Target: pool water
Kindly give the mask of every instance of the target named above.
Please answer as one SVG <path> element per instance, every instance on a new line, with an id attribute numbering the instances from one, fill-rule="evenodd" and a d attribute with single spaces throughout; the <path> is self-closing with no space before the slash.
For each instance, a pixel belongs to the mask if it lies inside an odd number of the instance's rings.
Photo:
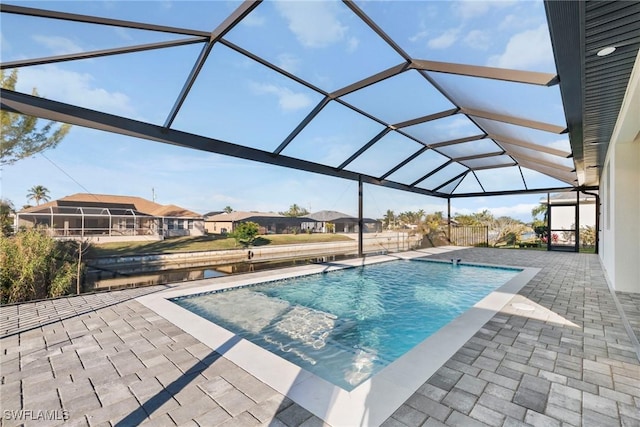
<path id="1" fill-rule="evenodd" d="M 518 274 L 521 270 L 413 260 L 394 261 L 292 278 L 234 289 L 174 298 L 173 302 L 288 360 L 293 363 L 348 391 L 353 389 L 471 307 L 480 300 Z"/>

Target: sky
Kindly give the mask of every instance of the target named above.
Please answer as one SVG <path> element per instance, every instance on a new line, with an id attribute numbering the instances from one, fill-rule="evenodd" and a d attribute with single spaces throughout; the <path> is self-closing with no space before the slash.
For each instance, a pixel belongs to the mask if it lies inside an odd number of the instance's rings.
<path id="1" fill-rule="evenodd" d="M 75 126 L 57 148 L 2 168 L 0 195 L 19 208 L 28 203 L 27 191 L 36 184 L 49 188 L 51 200 L 79 192 L 139 196 L 164 204 L 175 204 L 203 214 L 230 206 L 235 210 L 281 212 L 296 204 L 312 212 L 330 209 L 357 216 L 357 182 L 309 173 Z M 428 1 L 396 2 L 368 1 L 355 3 L 414 58 L 556 73 L 542 1 L 498 1 Z M 402 59 L 342 4 L 329 1 L 265 1 L 224 38 L 329 92 L 401 63 Z M 322 98 L 320 94 L 278 74 L 223 45 L 216 44 L 172 126 L 176 129 L 272 152 Z M 162 126 L 201 49 L 200 44 L 19 69 L 17 91 L 30 93 L 34 86 L 43 97 Z M 171 40 L 185 36 L 3 14 L 0 37 L 3 62 Z M 211 31 L 238 6 L 238 2 L 135 1 L 41 2 L 8 2 L 4 3 Z M 434 73 L 432 77 L 462 105 L 528 117 L 562 126 L 565 122 L 557 89 Z M 333 101 L 284 149 L 283 154 L 336 167 L 381 130 L 381 125 Z M 430 86 L 415 84 L 422 77 L 412 70 L 345 96 L 343 100 L 392 124 L 452 108 L 451 102 Z M 366 184 L 364 188 L 364 216 L 380 219 L 390 209 L 396 213 L 419 210 L 447 212 L 446 200 Z M 418 149 L 415 141 L 391 133 L 346 168 L 379 176 Z M 542 195 L 532 195 L 451 199 L 453 213 L 471 213 L 487 209 L 497 216 L 508 215 L 528 222 Z M 477 171 L 478 181 L 469 176 L 449 187 L 459 192 L 480 190 L 479 181 L 488 190 L 511 190 L 525 187 L 516 167 Z M 462 115 L 407 128 L 407 134 L 436 142 L 465 135 L 478 129 Z M 424 175 L 425 165 L 433 167 L 447 158 L 431 151 L 389 177 L 405 183 Z M 571 150 L 566 136 L 525 129 L 523 139 L 563 151 Z M 449 148 L 449 155 L 481 154 L 499 149 L 490 139 Z M 564 185 L 554 179 L 523 167 L 529 189 Z M 418 185 L 428 189 L 457 175 L 463 168 L 458 163 Z M 570 168 L 571 160 L 552 158 L 556 162 Z M 508 124 L 499 129 L 507 135 Z"/>

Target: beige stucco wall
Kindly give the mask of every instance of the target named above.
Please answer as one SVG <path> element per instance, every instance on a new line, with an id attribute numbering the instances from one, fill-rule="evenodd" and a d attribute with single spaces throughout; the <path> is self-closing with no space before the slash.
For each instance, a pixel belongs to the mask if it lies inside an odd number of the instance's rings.
<path id="1" fill-rule="evenodd" d="M 223 229 L 226 229 L 226 232 L 232 232 L 233 223 L 230 221 L 208 221 L 204 220 L 204 226 L 207 232 L 213 234 L 221 234 Z"/>

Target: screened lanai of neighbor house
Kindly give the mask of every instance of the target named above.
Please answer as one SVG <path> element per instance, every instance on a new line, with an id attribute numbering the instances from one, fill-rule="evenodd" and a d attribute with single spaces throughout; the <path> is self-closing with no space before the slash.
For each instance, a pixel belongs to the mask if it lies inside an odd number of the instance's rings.
<path id="1" fill-rule="evenodd" d="M 171 14 L 151 15 L 143 2 L 119 2 L 118 7 L 104 8 L 94 2 L 1 3 L 3 34 L 24 41 L 25 49 L 3 52 L 1 68 L 43 77 L 50 71 L 87 74 L 120 86 L 120 91 L 147 110 L 146 118 L 130 117 L 107 104 L 97 109 L 89 96 L 71 99 L 59 92 L 40 97 L 28 90 L 2 90 L 2 109 L 9 111 L 143 139 L 356 181 L 362 194 L 363 183 L 447 199 L 533 193 L 581 192 L 597 197 L 599 255 L 615 289 L 640 292 L 640 232 L 636 215 L 640 208 L 640 99 L 639 90 L 640 2 L 561 1 L 516 2 L 517 13 L 534 21 L 531 31 L 516 33 L 516 16 L 500 13 L 506 2 L 471 2 L 464 8 L 445 2 L 276 2 L 242 1 L 236 2 L 173 2 Z M 77 30 L 88 36 L 84 41 L 55 51 L 32 32 L 46 23 L 50 40 L 72 39 Z M 460 26 L 432 32 L 444 10 L 459 17 Z M 488 54 L 492 41 L 503 35 L 511 36 L 502 55 Z M 471 15 L 484 14 L 486 28 L 464 28 Z M 145 94 L 142 98 L 127 89 L 133 84 Z M 362 223 L 362 196 L 358 204 Z"/>
<path id="2" fill-rule="evenodd" d="M 16 229 L 38 227 L 43 229 L 54 238 L 87 240 L 101 243 L 119 241 L 160 240 L 166 237 L 191 236 L 201 236 L 205 233 L 204 218 L 199 214 L 175 205 L 163 205 L 138 197 L 79 193 L 39 205 L 23 209 L 16 213 Z"/>

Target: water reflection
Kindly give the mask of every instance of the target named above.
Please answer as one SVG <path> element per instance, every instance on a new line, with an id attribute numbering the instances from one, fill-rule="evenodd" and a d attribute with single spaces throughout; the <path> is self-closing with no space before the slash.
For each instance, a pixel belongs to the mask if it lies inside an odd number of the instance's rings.
<path id="1" fill-rule="evenodd" d="M 234 274 L 239 274 L 306 264 L 336 261 L 355 257 L 355 255 L 328 255 L 330 256 L 299 258 L 272 261 L 244 262 L 223 265 L 196 267 L 185 269 L 165 270 L 152 272 L 130 273 L 123 273 L 116 270 L 90 270 L 85 275 L 83 282 L 83 291 L 86 292 L 99 290 L 129 288 L 134 287 L 183 282 L 206 279 Z"/>

